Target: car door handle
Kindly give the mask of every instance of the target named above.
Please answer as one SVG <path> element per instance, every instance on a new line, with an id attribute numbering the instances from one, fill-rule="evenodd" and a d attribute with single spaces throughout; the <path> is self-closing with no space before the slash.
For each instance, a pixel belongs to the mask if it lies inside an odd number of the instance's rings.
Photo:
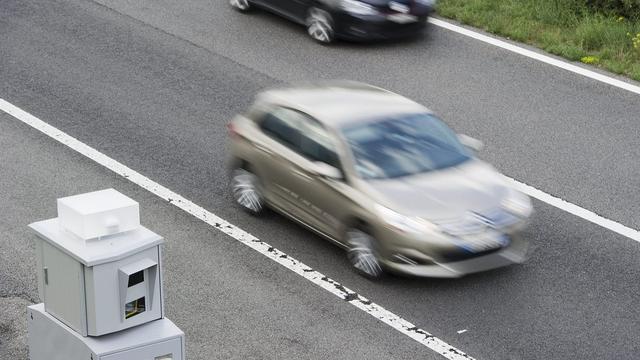
<path id="1" fill-rule="evenodd" d="M 300 171 L 296 170 L 292 170 L 291 173 L 296 176 L 306 181 L 311 181 L 312 179 L 310 176 Z"/>

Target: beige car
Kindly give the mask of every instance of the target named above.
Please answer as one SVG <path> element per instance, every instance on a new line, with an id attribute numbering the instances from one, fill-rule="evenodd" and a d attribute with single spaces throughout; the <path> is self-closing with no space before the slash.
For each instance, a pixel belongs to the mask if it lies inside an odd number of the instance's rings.
<path id="1" fill-rule="evenodd" d="M 482 143 L 467 136 L 456 134 L 424 106 L 389 91 L 357 82 L 328 82 L 266 91 L 258 95 L 255 102 L 246 113 L 235 117 L 229 125 L 231 144 L 231 188 L 235 200 L 241 207 L 256 215 L 269 207 L 291 218 L 346 249 L 349 261 L 358 272 L 370 278 L 380 277 L 385 270 L 409 275 L 435 277 L 455 277 L 524 261 L 528 244 L 518 235 L 532 212 L 531 199 L 507 185 L 503 177 L 491 166 L 474 156 Z"/>

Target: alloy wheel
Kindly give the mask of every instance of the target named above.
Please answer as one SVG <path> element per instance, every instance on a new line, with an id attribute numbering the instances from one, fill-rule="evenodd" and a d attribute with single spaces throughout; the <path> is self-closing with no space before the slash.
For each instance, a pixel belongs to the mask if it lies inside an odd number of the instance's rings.
<path id="1" fill-rule="evenodd" d="M 250 9 L 250 5 L 248 0 L 230 0 L 230 5 L 237 10 L 243 12 L 247 11 Z"/>
<path id="2" fill-rule="evenodd" d="M 350 262 L 355 269 L 364 276 L 374 279 L 381 277 L 383 274 L 383 269 L 376 255 L 374 247 L 375 241 L 369 234 L 357 229 L 350 229 L 347 234 L 347 239 L 349 247 L 347 255 Z"/>
<path id="3" fill-rule="evenodd" d="M 244 209 L 253 214 L 258 214 L 262 212 L 264 208 L 264 201 L 257 176 L 249 171 L 244 169 L 238 169 L 233 171 L 231 180 L 231 184 L 234 200 Z"/>
<path id="4" fill-rule="evenodd" d="M 333 29 L 329 15 L 324 11 L 320 10 L 316 8 L 314 8 L 309 11 L 309 15 L 307 21 L 308 30 L 308 34 L 315 40 L 323 44 L 327 44 L 333 41 L 334 34 Z"/>

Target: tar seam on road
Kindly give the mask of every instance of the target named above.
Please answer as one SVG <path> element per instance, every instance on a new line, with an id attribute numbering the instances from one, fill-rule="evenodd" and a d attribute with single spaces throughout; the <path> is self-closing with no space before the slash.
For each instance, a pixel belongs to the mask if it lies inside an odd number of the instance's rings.
<path id="1" fill-rule="evenodd" d="M 100 152 L 8 102 L 0 98 L 0 109 L 8 114 L 119 175 L 210 225 L 265 256 L 347 302 L 375 318 L 432 350 L 451 360 L 473 359 L 473 358 L 406 320 L 344 286 L 338 282 L 313 269 L 301 262 L 277 249 L 176 193 Z"/>
<path id="2" fill-rule="evenodd" d="M 443 28 L 475 39 L 504 49 L 554 66 L 567 70 L 604 83 L 635 93 L 640 95 L 640 87 L 624 81 L 613 78 L 555 58 L 530 50 L 520 47 L 505 41 L 476 32 L 440 19 L 430 17 L 428 21 L 432 24 Z"/>

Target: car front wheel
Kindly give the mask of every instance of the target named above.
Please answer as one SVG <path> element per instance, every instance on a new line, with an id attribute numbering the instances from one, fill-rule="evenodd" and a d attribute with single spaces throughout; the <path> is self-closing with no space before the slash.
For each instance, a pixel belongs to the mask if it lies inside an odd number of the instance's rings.
<path id="1" fill-rule="evenodd" d="M 308 34 L 316 41 L 322 44 L 330 44 L 334 39 L 333 21 L 332 20 L 330 14 L 323 10 L 316 8 L 311 8 L 307 18 L 307 26 Z"/>
<path id="2" fill-rule="evenodd" d="M 251 9 L 251 5 L 248 0 L 229 0 L 230 5 L 235 9 L 240 12 L 246 12 L 250 10 Z"/>
<path id="3" fill-rule="evenodd" d="M 375 249 L 376 243 L 375 239 L 369 234 L 362 230 L 353 228 L 346 232 L 348 248 L 347 256 L 349 261 L 356 271 L 362 275 L 371 279 L 379 279 L 384 273 L 382 267 L 377 257 Z"/>

